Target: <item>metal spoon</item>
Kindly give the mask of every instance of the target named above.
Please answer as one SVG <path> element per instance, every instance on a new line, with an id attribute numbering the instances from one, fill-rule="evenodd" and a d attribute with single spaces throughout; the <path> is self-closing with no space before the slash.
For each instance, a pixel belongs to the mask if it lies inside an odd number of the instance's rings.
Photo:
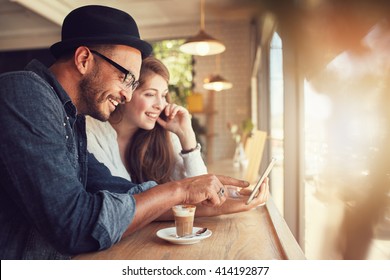
<path id="1" fill-rule="evenodd" d="M 195 235 L 196 236 L 200 235 L 206 232 L 207 230 L 207 228 L 202 228 L 196 232 Z"/>
<path id="2" fill-rule="evenodd" d="M 188 235 L 180 237 L 174 236 L 179 239 L 182 238 L 192 238 L 196 236 L 199 236 L 206 232 L 208 228 L 202 228 L 196 232 L 194 233 L 196 234 Z"/>

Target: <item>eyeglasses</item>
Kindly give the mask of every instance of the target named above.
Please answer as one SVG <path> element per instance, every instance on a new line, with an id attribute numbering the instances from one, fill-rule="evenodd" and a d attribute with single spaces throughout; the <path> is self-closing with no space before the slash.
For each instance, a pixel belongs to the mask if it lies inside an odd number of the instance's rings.
<path id="1" fill-rule="evenodd" d="M 125 75 L 125 76 L 122 82 L 127 89 L 128 89 L 131 87 L 133 91 L 138 87 L 139 83 L 139 81 L 137 81 L 133 73 L 129 71 L 117 63 L 100 53 L 94 50 L 89 50 L 91 51 L 91 53 L 95 54 L 104 60 L 109 63 Z"/>

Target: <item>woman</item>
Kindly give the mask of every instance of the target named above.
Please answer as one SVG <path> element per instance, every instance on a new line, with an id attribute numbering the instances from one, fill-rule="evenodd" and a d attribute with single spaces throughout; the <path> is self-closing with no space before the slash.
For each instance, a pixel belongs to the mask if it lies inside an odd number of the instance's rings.
<path id="1" fill-rule="evenodd" d="M 196 141 L 195 134 L 192 128 L 190 114 L 186 109 L 175 104 L 168 103 L 169 99 L 168 92 L 169 72 L 162 62 L 153 57 L 147 57 L 142 64 L 138 88 L 134 91 L 131 102 L 118 106 L 116 110 L 111 116 L 108 122 L 101 122 L 92 118 L 87 118 L 88 149 L 97 159 L 108 167 L 113 175 L 119 176 L 139 183 L 151 180 L 158 182 L 159 184 L 207 173 L 206 167 L 201 156 L 200 146 Z"/>

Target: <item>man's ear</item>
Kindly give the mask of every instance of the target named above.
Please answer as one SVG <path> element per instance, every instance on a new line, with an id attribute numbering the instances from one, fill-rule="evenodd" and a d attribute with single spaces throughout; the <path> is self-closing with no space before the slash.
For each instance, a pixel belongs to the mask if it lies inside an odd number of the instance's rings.
<path id="1" fill-rule="evenodd" d="M 81 46 L 76 49 L 74 56 L 74 62 L 79 72 L 83 75 L 87 72 L 89 67 L 91 67 L 91 62 L 93 58 L 92 54 L 88 48 L 84 46 Z"/>

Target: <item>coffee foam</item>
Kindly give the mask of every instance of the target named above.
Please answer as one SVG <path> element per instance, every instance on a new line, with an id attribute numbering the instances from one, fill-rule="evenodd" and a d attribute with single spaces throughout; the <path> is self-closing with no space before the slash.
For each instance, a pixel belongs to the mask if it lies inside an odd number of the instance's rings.
<path id="1" fill-rule="evenodd" d="M 178 205 L 173 208 L 176 217 L 177 216 L 184 217 L 189 216 L 193 216 L 193 214 L 196 208 L 193 206 L 182 205 Z"/>
<path id="2" fill-rule="evenodd" d="M 175 216 L 184 217 L 191 216 L 193 215 L 192 212 L 186 211 L 175 211 Z"/>

